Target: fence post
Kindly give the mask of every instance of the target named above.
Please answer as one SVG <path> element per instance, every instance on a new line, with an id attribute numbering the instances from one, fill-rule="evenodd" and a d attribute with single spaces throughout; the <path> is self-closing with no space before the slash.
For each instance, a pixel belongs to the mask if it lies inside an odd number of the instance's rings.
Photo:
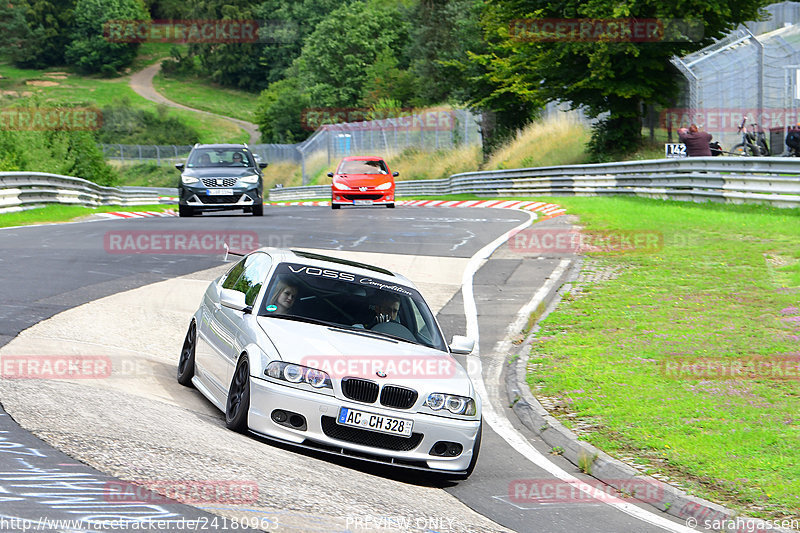
<path id="1" fill-rule="evenodd" d="M 158 145 L 155 145 L 156 153 L 157 165 L 159 166 L 161 165 L 160 150 Z"/>

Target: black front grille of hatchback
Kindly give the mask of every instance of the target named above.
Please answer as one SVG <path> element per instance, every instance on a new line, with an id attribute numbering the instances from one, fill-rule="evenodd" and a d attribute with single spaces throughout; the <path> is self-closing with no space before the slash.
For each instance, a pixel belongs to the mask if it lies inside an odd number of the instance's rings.
<path id="1" fill-rule="evenodd" d="M 417 392 L 411 389 L 391 385 L 383 386 L 380 396 L 380 403 L 385 406 L 400 409 L 408 409 L 412 407 L 416 401 L 418 396 Z"/>
<path id="2" fill-rule="evenodd" d="M 236 185 L 237 178 L 202 178 L 202 182 L 205 187 L 232 187 Z"/>
<path id="3" fill-rule="evenodd" d="M 378 397 L 379 387 L 377 383 L 367 380 L 356 378 L 344 378 L 342 381 L 342 391 L 345 397 L 352 400 L 365 403 L 374 403 Z"/>
<path id="4" fill-rule="evenodd" d="M 396 451 L 410 451 L 417 447 L 421 442 L 423 435 L 419 433 L 414 433 L 409 437 L 403 437 L 350 427 L 337 424 L 336 419 L 332 417 L 321 416 L 321 426 L 325 435 L 333 439 L 339 440 L 370 447 Z"/>

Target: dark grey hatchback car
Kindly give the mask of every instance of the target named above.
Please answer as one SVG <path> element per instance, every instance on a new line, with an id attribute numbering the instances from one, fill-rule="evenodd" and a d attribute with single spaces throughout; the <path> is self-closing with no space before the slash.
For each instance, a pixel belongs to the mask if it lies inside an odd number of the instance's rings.
<path id="1" fill-rule="evenodd" d="M 263 215 L 263 195 L 262 170 L 268 164 L 257 162 L 255 156 L 245 144 L 196 144 L 191 151 L 185 164 L 174 165 L 182 173 L 179 188 L 179 216 L 185 217 L 206 211 L 231 210 L 240 210 L 258 216 Z"/>

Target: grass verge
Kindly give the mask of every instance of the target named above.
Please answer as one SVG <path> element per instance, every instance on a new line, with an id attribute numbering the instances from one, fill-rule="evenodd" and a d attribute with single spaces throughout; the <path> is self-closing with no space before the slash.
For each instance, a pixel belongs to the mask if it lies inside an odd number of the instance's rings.
<path id="1" fill-rule="evenodd" d="M 93 214 L 109 212 L 126 211 L 163 211 L 177 209 L 175 205 L 162 204 L 138 206 L 102 206 L 93 208 L 73 205 L 51 204 L 44 207 L 16 212 L 0 214 L 0 228 L 7 227 L 46 223 L 68 222 L 77 220 Z"/>
<path id="2" fill-rule="evenodd" d="M 544 320 L 530 359 L 536 367 L 527 376 L 535 394 L 555 406 L 554 413 L 569 427 L 579 427 L 581 437 L 614 456 L 634 456 L 642 461 L 648 473 L 664 474 L 695 494 L 765 518 L 800 518 L 800 451 L 796 445 L 800 436 L 798 361 L 800 334 L 800 211 L 756 206 L 736 206 L 625 198 L 558 198 L 548 199 L 579 216 L 587 231 L 654 232 L 663 236 L 663 247 L 653 253 L 588 253 L 594 271 L 615 271 L 620 277 L 609 281 L 583 284 L 580 290 L 566 295 L 556 311 Z M 675 371 L 675 364 L 710 360 L 726 369 L 758 360 L 768 361 L 771 369 L 794 369 L 794 379 L 780 379 L 748 370 L 730 379 L 716 379 L 697 370 Z"/>
<path id="3" fill-rule="evenodd" d="M 6 105 L 19 97 L 37 97 L 44 107 L 48 103 L 67 103 L 103 107 L 124 102 L 136 109 L 144 109 L 156 113 L 159 106 L 138 95 L 129 85 L 129 77 L 109 78 L 82 76 L 63 70 L 48 69 L 44 70 L 20 69 L 4 63 L 0 63 L 0 104 Z M 230 142 L 235 143 L 248 142 L 249 136 L 245 131 L 229 121 L 206 116 L 189 111 L 170 108 L 167 112 L 168 116 L 174 116 L 198 132 L 202 143 Z"/>
<path id="4" fill-rule="evenodd" d="M 154 79 L 154 85 L 157 91 L 172 101 L 197 109 L 250 122 L 254 122 L 258 94 L 226 88 L 207 83 L 198 78 L 179 78 L 167 77 L 160 73 Z"/>

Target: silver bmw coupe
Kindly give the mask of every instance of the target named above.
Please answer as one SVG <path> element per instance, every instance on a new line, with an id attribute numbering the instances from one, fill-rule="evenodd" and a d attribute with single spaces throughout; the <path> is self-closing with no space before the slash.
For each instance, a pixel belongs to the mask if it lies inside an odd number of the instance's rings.
<path id="1" fill-rule="evenodd" d="M 447 477 L 466 478 L 475 468 L 482 436 L 481 400 L 468 376 L 453 354 L 470 354 L 475 342 L 456 335 L 448 345 L 436 320 L 420 293 L 407 278 L 382 268 L 306 252 L 264 248 L 246 255 L 209 286 L 189 325 L 178 364 L 177 379 L 180 384 L 195 387 L 225 414 L 227 428 L 326 452 L 410 468 L 445 473 Z"/>

